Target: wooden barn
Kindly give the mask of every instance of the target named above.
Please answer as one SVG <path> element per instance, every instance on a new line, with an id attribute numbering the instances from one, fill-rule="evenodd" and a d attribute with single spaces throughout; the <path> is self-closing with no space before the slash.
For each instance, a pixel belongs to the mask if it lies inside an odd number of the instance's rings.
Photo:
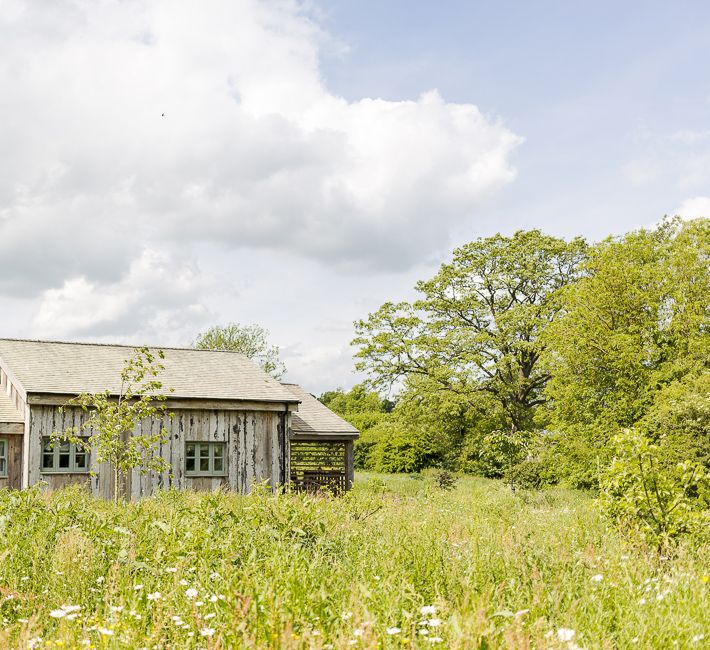
<path id="1" fill-rule="evenodd" d="M 169 435 L 159 451 L 172 470 L 144 475 L 135 469 L 127 478 L 122 492 L 134 499 L 168 487 L 207 490 L 225 488 L 247 493 L 255 482 L 267 481 L 274 487 L 290 482 L 298 489 L 332 488 L 338 491 L 351 488 L 353 477 L 353 442 L 359 433 L 299 386 L 277 382 L 243 355 L 231 352 L 164 347 L 163 370 L 160 375 L 170 413 L 154 421 L 142 421 L 130 435 L 149 434 L 165 428 Z M 111 467 L 97 466 L 92 455 L 69 443 L 51 444 L 50 435 L 81 425 L 86 414 L 76 407 L 60 408 L 80 393 L 110 392 L 117 395 L 120 390 L 120 373 L 126 360 L 134 354 L 129 346 L 0 339 L 0 487 L 22 488 L 44 481 L 51 489 L 77 483 L 86 484 L 94 494 L 107 498 L 114 496 Z"/>

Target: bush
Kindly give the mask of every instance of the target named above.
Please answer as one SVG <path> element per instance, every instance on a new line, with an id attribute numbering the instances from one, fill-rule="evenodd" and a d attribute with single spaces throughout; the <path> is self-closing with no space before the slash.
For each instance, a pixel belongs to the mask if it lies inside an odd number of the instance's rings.
<path id="1" fill-rule="evenodd" d="M 406 428 L 396 421 L 384 423 L 377 427 L 377 434 L 381 437 L 371 450 L 368 457 L 369 468 L 378 472 L 391 473 L 409 473 L 418 472 L 431 464 L 435 451 L 431 442 L 427 436 L 419 431 Z"/>
<path id="2" fill-rule="evenodd" d="M 458 481 L 458 478 L 452 473 L 446 470 L 442 470 L 434 474 L 434 482 L 437 488 L 445 491 L 449 491 L 455 488 Z"/>
<path id="3" fill-rule="evenodd" d="M 507 473 L 506 478 L 508 483 L 515 485 L 524 489 L 540 489 L 544 483 L 543 474 L 545 469 L 542 463 L 537 459 L 525 459 L 511 467 Z"/>
<path id="4" fill-rule="evenodd" d="M 605 512 L 617 523 L 640 534 L 645 540 L 661 549 L 680 537 L 689 537 L 701 542 L 710 541 L 710 476 L 699 463 L 691 461 L 676 463 L 669 462 L 663 438 L 657 444 L 636 430 L 626 430 L 612 439 L 613 461 L 601 477 L 601 504 Z"/>

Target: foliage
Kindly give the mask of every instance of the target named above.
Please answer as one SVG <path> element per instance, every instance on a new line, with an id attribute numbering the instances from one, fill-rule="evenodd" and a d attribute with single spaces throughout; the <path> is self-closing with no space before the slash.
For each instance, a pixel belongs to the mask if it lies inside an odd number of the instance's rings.
<path id="1" fill-rule="evenodd" d="M 367 458 L 367 468 L 378 472 L 399 473 L 408 473 L 417 472 L 432 465 L 436 455 L 436 450 L 434 444 L 424 431 L 417 429 L 413 430 L 402 426 L 395 418 L 383 422 L 369 433 L 377 435 L 376 443 L 372 447 Z"/>
<path id="2" fill-rule="evenodd" d="M 438 489 L 445 491 L 449 491 L 454 489 L 458 483 L 458 479 L 455 474 L 452 473 L 447 470 L 440 470 L 434 474 L 434 483 Z"/>
<path id="3" fill-rule="evenodd" d="M 699 464 L 691 461 L 675 462 L 664 450 L 664 438 L 655 443 L 636 430 L 625 430 L 612 439 L 612 445 L 615 455 L 613 461 L 603 474 L 601 482 L 601 504 L 610 517 L 624 525 L 640 532 L 643 538 L 661 548 L 680 536 L 693 536 L 701 543 L 710 543 L 710 474 Z"/>
<path id="4" fill-rule="evenodd" d="M 578 238 L 569 243 L 534 230 L 517 232 L 511 238 L 500 235 L 479 239 L 454 251 L 453 262 L 443 265 L 432 279 L 416 284 L 421 299 L 413 303 L 386 303 L 367 319 L 356 322 L 357 369 L 368 372 L 374 385 L 385 386 L 422 376 L 428 380 L 423 386 L 460 395 L 471 402 L 482 391 L 496 401 L 510 421 L 505 429 L 522 430 L 529 428 L 535 408 L 543 402 L 542 391 L 550 376 L 538 366 L 541 349 L 538 340 L 540 333 L 560 310 L 553 298 L 557 290 L 573 281 L 586 249 L 584 242 Z"/>
<path id="5" fill-rule="evenodd" d="M 349 392 L 339 389 L 325 392 L 319 397 L 320 401 L 359 430 L 361 434 L 359 439 L 355 441 L 354 458 L 356 469 L 366 469 L 370 467 L 370 455 L 374 448 L 382 437 L 377 429 L 377 425 L 388 419 L 388 415 L 394 407 L 394 403 L 380 397 L 375 391 L 368 391 L 364 385 L 356 385 Z"/>
<path id="6" fill-rule="evenodd" d="M 585 266 L 585 277 L 560 292 L 560 299 L 565 311 L 564 316 L 550 325 L 545 334 L 548 350 L 546 365 L 553 377 L 547 388 L 554 423 L 585 423 L 600 421 L 618 427 L 632 425 L 642 417 L 653 402 L 656 390 L 708 362 L 708 306 L 710 302 L 710 272 L 707 265 L 710 252 L 710 220 L 682 225 L 670 222 L 656 230 L 632 232 L 619 240 L 609 239 L 593 249 Z"/>
<path id="7" fill-rule="evenodd" d="M 391 412 L 394 407 L 394 403 L 380 397 L 375 391 L 368 391 L 364 384 L 354 386 L 349 392 L 339 389 L 323 393 L 319 398 L 322 403 L 356 427 L 360 432 L 366 432 L 375 426 L 385 418 L 386 414 Z"/>
<path id="8" fill-rule="evenodd" d="M 161 393 L 162 383 L 156 378 L 164 367 L 160 361 L 165 357 L 162 350 L 154 352 L 144 347 L 136 349 L 133 357 L 126 360 L 120 375 L 121 385 L 117 395 L 108 390 L 98 393 L 83 393 L 68 401 L 65 407 L 79 406 L 88 416 L 80 427 L 73 427 L 64 431 L 52 433 L 53 444 L 59 444 L 63 441 L 68 441 L 87 451 L 93 451 L 96 464 L 108 463 L 113 473 L 113 493 L 116 500 L 120 499 L 123 480 L 134 467 L 145 473 L 151 471 L 162 472 L 170 469 L 169 463 L 160 456 L 159 448 L 166 440 L 167 432 L 164 428 L 151 435 L 132 435 L 140 421 L 157 419 L 166 414 L 165 395 Z"/>
<path id="9" fill-rule="evenodd" d="M 268 343 L 269 331 L 258 325 L 242 325 L 238 323 L 230 323 L 224 326 L 215 326 L 198 335 L 193 344 L 195 348 L 238 352 L 257 362 L 262 369 L 276 379 L 281 379 L 286 371 L 285 364 L 280 360 L 278 347 Z"/>
<path id="10" fill-rule="evenodd" d="M 582 494 L 558 489 L 512 497 L 506 486 L 496 481 L 462 478 L 454 491 L 432 490 L 429 481 L 414 481 L 405 476 L 381 476 L 372 491 L 365 476 L 358 476 L 354 493 L 338 499 L 306 495 L 163 492 L 137 503 L 100 501 L 77 489 L 44 494 L 41 489 L 0 492 L 0 647 L 129 648 L 270 648 L 284 650 L 332 648 L 572 648 L 558 638 L 573 635 L 577 645 L 588 649 L 702 647 L 710 601 L 710 548 L 681 540 L 668 560 L 628 544 L 626 535 L 608 526 L 591 499 Z"/>

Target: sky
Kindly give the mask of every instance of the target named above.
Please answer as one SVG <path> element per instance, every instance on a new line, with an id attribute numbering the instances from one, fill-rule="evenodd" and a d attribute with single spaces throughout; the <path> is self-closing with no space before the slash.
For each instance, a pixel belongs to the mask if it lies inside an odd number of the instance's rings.
<path id="1" fill-rule="evenodd" d="M 315 393 L 356 384 L 352 358 L 353 323 L 385 302 L 412 299 L 415 281 L 430 277 L 458 244 L 495 233 L 535 227 L 562 238 L 582 235 L 593 241 L 656 223 L 666 214 L 710 217 L 710 4 L 703 2 L 604 1 L 508 2 L 385 0 L 205 0 L 199 3 L 176 0 L 0 0 L 0 336 L 183 346 L 209 326 L 233 321 L 267 327 L 289 370 L 287 377 Z"/>

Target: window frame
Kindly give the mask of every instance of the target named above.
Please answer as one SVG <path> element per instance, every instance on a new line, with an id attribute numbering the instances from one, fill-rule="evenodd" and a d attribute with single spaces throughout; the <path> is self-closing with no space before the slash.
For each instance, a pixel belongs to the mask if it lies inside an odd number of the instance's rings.
<path id="1" fill-rule="evenodd" d="M 52 442 L 51 436 L 43 436 L 40 466 L 40 474 L 89 474 L 90 470 L 90 449 L 80 449 L 76 444 L 67 441 L 62 441 Z M 78 467 L 76 463 L 76 458 L 77 454 L 83 454 L 85 458 L 85 462 L 84 467 Z M 60 455 L 68 455 L 69 459 L 68 467 L 60 467 Z M 51 453 L 53 461 L 53 467 L 45 467 L 45 458 Z M 62 452 L 61 447 L 64 443 L 69 445 L 68 453 Z M 46 448 L 48 444 L 52 444 L 51 452 L 47 451 Z"/>
<path id="2" fill-rule="evenodd" d="M 226 442 L 218 441 L 185 441 L 184 452 L 184 473 L 187 478 L 198 478 L 202 477 L 217 478 L 227 477 L 227 446 Z M 202 470 L 198 469 L 199 461 L 202 457 L 200 454 L 201 449 L 206 447 L 208 450 L 208 470 Z M 217 454 L 217 458 L 221 458 L 222 463 L 222 470 L 214 470 L 215 452 L 218 447 L 222 450 L 221 457 Z M 188 460 L 192 458 L 195 462 L 195 469 L 188 471 Z M 194 444 L 194 455 L 188 455 L 188 447 Z"/>
<path id="3" fill-rule="evenodd" d="M 8 454 L 9 447 L 8 440 L 3 438 L 4 439 L 0 439 L 0 479 L 8 478 L 9 472 L 9 466 L 8 468 L 9 458 L 8 460 L 9 452 Z"/>

